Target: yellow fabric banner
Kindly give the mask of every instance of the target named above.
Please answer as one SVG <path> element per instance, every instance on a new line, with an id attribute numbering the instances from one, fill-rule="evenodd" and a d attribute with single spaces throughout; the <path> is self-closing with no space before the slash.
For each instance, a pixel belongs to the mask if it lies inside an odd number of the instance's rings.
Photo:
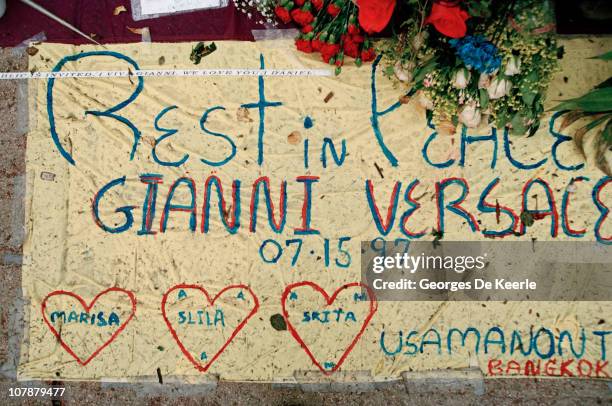
<path id="1" fill-rule="evenodd" d="M 609 302 L 380 302 L 361 283 L 360 242 L 376 239 L 400 243 L 413 239 L 433 240 L 432 230 L 445 241 L 490 241 L 488 232 L 496 231 L 507 240 L 571 240 L 570 233 L 584 234 L 582 240 L 609 243 L 612 225 L 606 210 L 612 206 L 612 189 L 606 176 L 582 156 L 547 114 L 534 137 L 514 137 L 487 127 L 448 137 L 429 127 L 417 100 L 399 103 L 402 91 L 383 75 L 382 66 L 345 67 L 338 77 L 175 77 L 71 78 L 30 81 L 30 130 L 27 148 L 27 197 L 23 276 L 27 326 L 21 349 L 19 377 L 49 379 L 146 379 L 160 370 L 164 376 L 184 377 L 217 374 L 221 379 L 265 381 L 292 376 L 299 370 L 331 375 L 363 370 L 375 379 L 397 378 L 402 371 L 478 367 L 489 377 L 530 375 L 610 377 L 605 353 L 611 307 Z M 108 49 L 42 43 L 29 68 L 39 71 L 134 71 L 140 69 L 319 69 L 328 67 L 295 49 L 290 41 L 265 41 L 255 43 L 217 42 L 218 49 L 195 66 L 188 59 L 193 44 L 150 44 L 108 45 Z M 611 41 L 568 40 L 562 69 L 550 87 L 549 101 L 578 96 L 609 76 L 607 62 L 585 59 L 610 48 Z M 528 209 L 544 213 L 521 236 L 521 213 Z M 517 337 L 523 340 L 524 352 L 517 350 Z"/>

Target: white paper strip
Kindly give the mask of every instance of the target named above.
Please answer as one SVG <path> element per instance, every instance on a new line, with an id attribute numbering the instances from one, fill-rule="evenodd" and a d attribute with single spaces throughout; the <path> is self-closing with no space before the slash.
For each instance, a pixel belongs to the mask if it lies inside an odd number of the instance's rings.
<path id="1" fill-rule="evenodd" d="M 315 76 L 333 76 L 333 71 L 326 69 L 218 69 L 188 70 L 148 70 L 126 71 L 71 71 L 49 72 L 4 72 L 0 73 L 0 80 L 30 79 L 69 78 L 103 78 L 126 77 L 134 76 L 137 77 L 196 77 L 219 76 L 261 76 L 292 77 Z"/>
<path id="2" fill-rule="evenodd" d="M 217 8 L 221 6 L 221 0 L 171 0 L 173 1 L 165 0 L 141 0 L 141 13 L 145 15 L 158 14 L 165 14 L 174 13 L 182 11 L 203 9 L 212 8 Z"/>

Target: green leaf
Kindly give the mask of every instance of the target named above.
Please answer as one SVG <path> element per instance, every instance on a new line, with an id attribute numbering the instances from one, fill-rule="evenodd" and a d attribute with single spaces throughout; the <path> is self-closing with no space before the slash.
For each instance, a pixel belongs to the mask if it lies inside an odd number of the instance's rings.
<path id="1" fill-rule="evenodd" d="M 522 95 L 522 99 L 527 106 L 532 106 L 535 100 L 538 93 L 533 91 L 529 89 L 528 85 L 531 84 L 537 83 L 539 80 L 538 74 L 534 71 L 532 71 L 523 79 L 521 84 L 519 88 Z"/>
<path id="2" fill-rule="evenodd" d="M 437 65 L 436 58 L 432 58 L 424 65 L 416 70 L 414 80 L 417 84 L 418 83 L 422 82 L 427 73 L 431 72 L 435 69 Z"/>
<path id="3" fill-rule="evenodd" d="M 528 137 L 531 137 L 536 133 L 540 126 L 540 122 L 538 119 L 535 124 L 534 124 L 529 128 Z"/>
<path id="4" fill-rule="evenodd" d="M 590 59 L 600 59 L 606 61 L 608 61 L 612 60 L 612 51 L 609 51 L 605 53 L 600 55 L 589 58 Z"/>
<path id="5" fill-rule="evenodd" d="M 527 211 L 523 211 L 520 216 L 520 220 L 527 226 L 529 227 L 533 225 L 535 219 L 531 212 Z"/>
<path id="6" fill-rule="evenodd" d="M 594 87 L 596 89 L 608 87 L 612 87 L 612 76 L 601 83 Z"/>
<path id="7" fill-rule="evenodd" d="M 496 124 L 498 128 L 502 128 L 506 126 L 509 120 L 509 118 L 506 112 L 501 112 L 497 114 L 497 117 Z"/>
<path id="8" fill-rule="evenodd" d="M 536 82 L 539 80 L 539 77 L 536 71 L 534 70 L 535 71 L 531 71 L 524 79 L 524 81 L 527 81 L 535 83 Z"/>
<path id="9" fill-rule="evenodd" d="M 217 49 L 216 45 L 213 41 L 211 44 L 207 45 L 203 42 L 199 42 L 192 50 L 190 56 L 190 60 L 196 65 L 200 63 L 202 58 L 205 57 L 213 52 Z"/>
<path id="10" fill-rule="evenodd" d="M 611 118 L 612 118 L 612 114 L 607 114 L 593 120 L 588 124 L 585 127 L 587 132 L 588 131 L 589 131 L 596 127 L 600 124 Z"/>
<path id="11" fill-rule="evenodd" d="M 513 116 L 513 117 L 511 121 L 512 129 L 512 134 L 517 135 L 525 134 L 527 129 L 525 125 L 525 121 L 523 116 L 519 113 L 518 113 Z"/>
<path id="12" fill-rule="evenodd" d="M 542 95 L 538 93 L 535 98 L 534 102 L 533 103 L 533 110 L 535 114 L 534 119 L 538 120 L 539 121 L 541 115 L 544 111 L 544 108 L 542 100 Z"/>
<path id="13" fill-rule="evenodd" d="M 557 111 L 572 110 L 578 110 L 588 112 L 604 112 L 612 110 L 612 87 L 604 87 L 606 88 L 595 89 L 584 95 L 578 98 L 567 100 L 554 107 L 553 110 Z"/>
<path id="14" fill-rule="evenodd" d="M 287 327 L 286 322 L 283 316 L 282 315 L 277 313 L 277 314 L 272 315 L 270 318 L 271 325 L 274 329 L 278 331 L 282 331 L 287 330 Z"/>
<path id="15" fill-rule="evenodd" d="M 488 107 L 489 101 L 489 97 L 487 92 L 486 89 L 479 89 L 479 93 L 480 105 L 481 109 L 485 109 Z"/>
<path id="16" fill-rule="evenodd" d="M 603 132 L 602 133 L 602 138 L 608 145 L 612 146 L 612 120 L 609 120 L 606 125 Z"/>
<path id="17" fill-rule="evenodd" d="M 525 104 L 529 106 L 532 106 L 533 103 L 537 94 L 535 92 L 525 91 L 524 92 L 521 88 L 522 94 L 522 98 Z"/>

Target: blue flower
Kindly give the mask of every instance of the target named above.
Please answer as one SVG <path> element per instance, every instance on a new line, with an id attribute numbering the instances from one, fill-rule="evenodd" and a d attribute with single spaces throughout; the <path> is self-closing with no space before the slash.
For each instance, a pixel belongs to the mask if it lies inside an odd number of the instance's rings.
<path id="1" fill-rule="evenodd" d="M 496 47 L 479 34 L 478 36 L 466 36 L 460 39 L 453 39 L 449 41 L 450 45 L 456 50 L 456 53 L 467 66 L 475 69 L 479 72 L 488 74 L 492 73 L 501 66 L 501 59 L 498 55 L 498 51 Z"/>

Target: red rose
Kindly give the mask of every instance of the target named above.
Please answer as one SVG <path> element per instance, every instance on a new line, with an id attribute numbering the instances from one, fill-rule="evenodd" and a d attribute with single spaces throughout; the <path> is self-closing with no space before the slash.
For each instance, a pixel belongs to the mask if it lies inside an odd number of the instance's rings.
<path id="1" fill-rule="evenodd" d="M 291 17 L 288 10 L 285 8 L 281 6 L 276 6 L 275 11 L 276 16 L 284 23 L 286 24 L 290 22 L 291 21 Z"/>
<path id="2" fill-rule="evenodd" d="M 320 51 L 322 47 L 323 43 L 322 41 L 317 38 L 312 40 L 311 45 L 313 51 Z"/>
<path id="3" fill-rule="evenodd" d="M 309 24 L 314 20 L 314 16 L 308 11 L 303 10 L 298 8 L 292 11 L 291 12 L 291 16 L 296 23 L 302 26 L 308 25 Z"/>
<path id="4" fill-rule="evenodd" d="M 306 34 L 312 32 L 313 30 L 313 29 L 312 25 L 307 25 L 303 27 L 301 31 Z"/>
<path id="5" fill-rule="evenodd" d="M 392 16 L 396 2 L 396 0 L 358 0 L 359 12 L 358 16 L 361 27 L 368 33 L 373 33 L 382 31 L 385 28 Z"/>
<path id="6" fill-rule="evenodd" d="M 312 0 L 311 2 L 314 7 L 318 10 L 320 10 L 323 6 L 324 0 Z"/>
<path id="7" fill-rule="evenodd" d="M 444 35 L 453 38 L 460 38 L 466 35 L 467 27 L 465 21 L 470 17 L 468 13 L 459 7 L 458 3 L 442 2 L 434 3 L 430 14 L 425 21 L 425 24 L 433 24 L 437 31 L 438 31 Z"/>
<path id="8" fill-rule="evenodd" d="M 304 4 L 305 0 L 294 0 L 295 4 L 299 7 L 300 7 Z"/>
<path id="9" fill-rule="evenodd" d="M 330 59 L 336 55 L 339 51 L 340 49 L 340 45 L 336 44 L 324 43 L 321 47 L 320 51 L 321 53 L 322 59 L 327 63 L 329 63 Z"/>
<path id="10" fill-rule="evenodd" d="M 312 53 L 313 49 L 312 50 L 311 40 L 301 39 L 297 38 L 295 42 L 296 47 L 299 51 L 307 53 Z"/>
<path id="11" fill-rule="evenodd" d="M 350 38 L 344 42 L 344 54 L 348 56 L 353 58 L 357 58 L 359 55 L 359 44 L 350 40 Z"/>
<path id="12" fill-rule="evenodd" d="M 364 36 L 360 35 L 352 35 L 351 38 L 352 41 L 358 43 L 363 43 L 364 41 Z"/>
<path id="13" fill-rule="evenodd" d="M 338 58 L 335 62 L 335 64 L 338 68 L 339 67 L 343 65 L 343 60 L 342 58 Z"/>
<path id="14" fill-rule="evenodd" d="M 335 17 L 340 13 L 341 9 L 333 3 L 332 3 L 330 4 L 329 4 L 326 10 L 327 10 L 328 14 L 329 14 L 333 17 Z"/>
<path id="15" fill-rule="evenodd" d="M 359 27 L 353 24 L 349 24 L 348 29 L 348 33 L 352 35 L 358 35 L 360 32 Z"/>
<path id="16" fill-rule="evenodd" d="M 370 48 L 366 50 L 362 50 L 361 55 L 361 57 L 362 61 L 366 62 L 374 60 L 376 56 L 375 52 L 373 48 Z"/>

